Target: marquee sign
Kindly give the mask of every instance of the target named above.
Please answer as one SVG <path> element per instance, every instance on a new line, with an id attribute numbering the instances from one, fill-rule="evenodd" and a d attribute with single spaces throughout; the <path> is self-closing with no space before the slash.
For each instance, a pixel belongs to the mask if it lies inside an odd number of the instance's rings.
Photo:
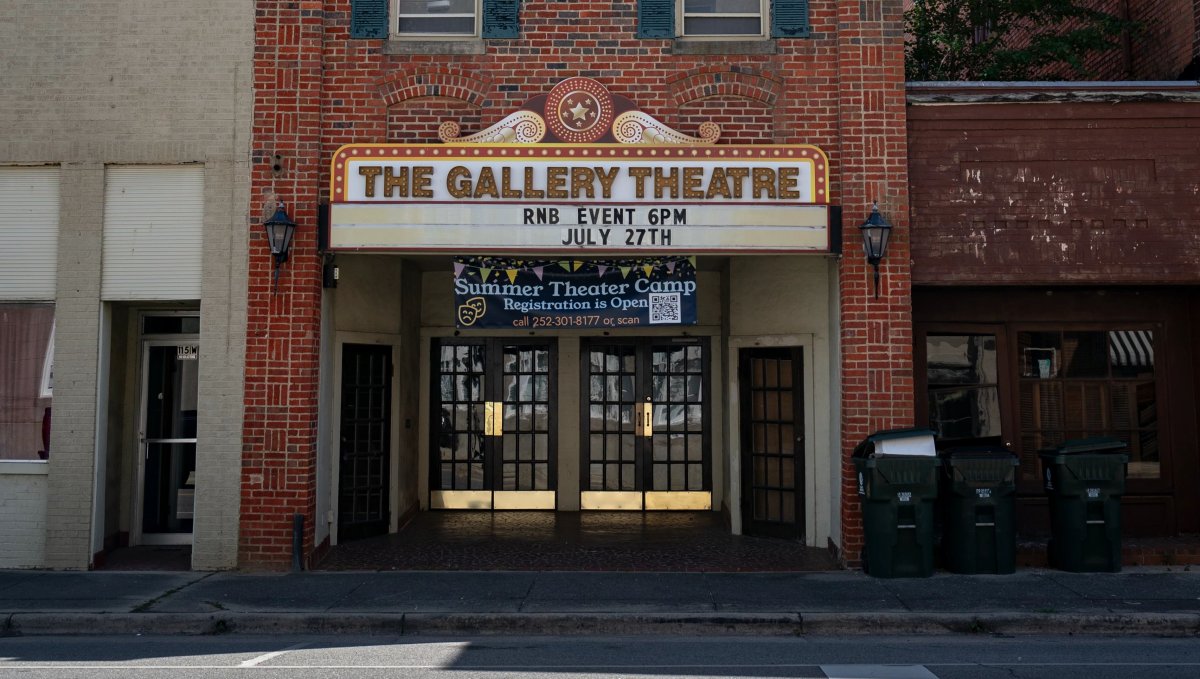
<path id="1" fill-rule="evenodd" d="M 336 249 L 460 253 L 544 253 L 590 251 L 596 254 L 829 251 L 828 163 L 820 148 L 804 145 L 715 145 L 720 130 L 706 122 L 697 138 L 670 129 L 589 78 L 571 78 L 483 132 L 462 138 L 455 123 L 444 123 L 439 134 L 447 144 L 356 144 L 339 148 L 332 161 L 330 245 Z"/>

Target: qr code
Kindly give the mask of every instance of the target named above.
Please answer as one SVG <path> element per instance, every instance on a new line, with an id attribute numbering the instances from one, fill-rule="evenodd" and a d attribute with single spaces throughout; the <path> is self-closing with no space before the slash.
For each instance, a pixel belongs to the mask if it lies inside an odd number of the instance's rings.
<path id="1" fill-rule="evenodd" d="M 649 293 L 649 324 L 655 324 L 682 323 L 680 293 Z"/>

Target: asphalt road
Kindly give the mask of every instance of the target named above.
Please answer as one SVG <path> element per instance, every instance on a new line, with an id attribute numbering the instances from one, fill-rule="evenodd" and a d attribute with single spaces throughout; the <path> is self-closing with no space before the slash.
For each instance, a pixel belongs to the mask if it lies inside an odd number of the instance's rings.
<path id="1" fill-rule="evenodd" d="M 231 635 L 208 637 L 0 637 L 0 678 L 81 677 L 86 679 L 172 677 L 218 678 L 255 676 L 301 678 L 352 677 L 573 679 L 580 676 L 620 679 L 680 677 L 798 677 L 818 679 L 1121 679 L 1193 678 L 1200 676 L 1200 639 L 969 636 L 824 638 L 666 637 L 289 637 Z"/>

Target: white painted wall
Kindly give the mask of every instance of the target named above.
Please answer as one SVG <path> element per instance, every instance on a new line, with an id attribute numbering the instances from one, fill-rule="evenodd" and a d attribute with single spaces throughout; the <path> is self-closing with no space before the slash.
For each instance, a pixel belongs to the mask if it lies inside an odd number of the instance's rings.
<path id="1" fill-rule="evenodd" d="M 736 257 L 730 260 L 729 362 L 728 397 L 729 403 L 728 442 L 731 484 L 731 521 L 734 532 L 741 532 L 741 461 L 738 351 L 748 347 L 802 347 L 805 432 L 805 540 L 810 546 L 825 547 L 831 539 L 837 542 L 839 484 L 833 482 L 840 469 L 839 430 L 834 416 L 840 393 L 836 383 L 836 335 L 831 305 L 837 294 L 829 271 L 837 266 L 832 258 L 806 256 Z"/>
<path id="2" fill-rule="evenodd" d="M 41 461 L 0 461 L 0 546 L 0 568 L 28 568 L 41 567 L 45 559 L 45 547 L 48 476 L 48 464 Z"/>

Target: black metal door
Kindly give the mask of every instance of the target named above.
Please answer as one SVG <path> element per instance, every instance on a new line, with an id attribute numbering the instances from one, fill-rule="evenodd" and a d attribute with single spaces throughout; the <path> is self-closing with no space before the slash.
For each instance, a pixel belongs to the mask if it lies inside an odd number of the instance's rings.
<path id="1" fill-rule="evenodd" d="M 392 370 L 390 346 L 344 344 L 342 360 L 338 540 L 342 541 L 386 533 L 390 522 L 390 389 Z"/>
<path id="2" fill-rule="evenodd" d="M 443 507 L 457 508 L 547 508 L 545 496 L 533 504 L 507 495 L 505 502 L 497 503 L 495 492 L 553 491 L 556 486 L 556 388 L 555 343 L 548 339 L 457 338 L 434 340 L 431 406 L 430 490 L 441 498 Z M 485 499 L 469 493 L 482 490 Z"/>
<path id="3" fill-rule="evenodd" d="M 739 354 L 740 376 L 742 475 L 743 498 L 742 503 L 743 529 L 746 534 L 804 540 L 804 436 L 802 390 L 802 349 L 798 348 L 743 348 Z"/>
<path id="4" fill-rule="evenodd" d="M 499 491 L 547 491 L 556 488 L 556 443 L 555 426 L 556 392 L 553 344 L 548 342 L 510 342 L 496 342 L 500 361 L 497 400 L 502 404 L 502 422 L 498 429 L 499 451 L 494 462 L 497 467 L 493 489 Z"/>
<path id="5" fill-rule="evenodd" d="M 706 339 L 700 338 L 658 338 L 650 339 L 587 340 L 582 353 L 584 376 L 582 407 L 583 428 L 581 486 L 584 491 L 653 492 L 699 492 L 711 490 L 711 475 L 708 386 L 709 362 Z M 650 426 L 643 426 L 642 417 L 646 417 Z"/>
<path id="6" fill-rule="evenodd" d="M 485 411 L 488 401 L 489 375 L 486 341 L 464 339 L 435 342 L 433 353 L 432 405 L 430 481 L 432 490 L 485 490 L 491 488 L 492 472 L 487 462 L 489 444 L 485 435 Z"/>

